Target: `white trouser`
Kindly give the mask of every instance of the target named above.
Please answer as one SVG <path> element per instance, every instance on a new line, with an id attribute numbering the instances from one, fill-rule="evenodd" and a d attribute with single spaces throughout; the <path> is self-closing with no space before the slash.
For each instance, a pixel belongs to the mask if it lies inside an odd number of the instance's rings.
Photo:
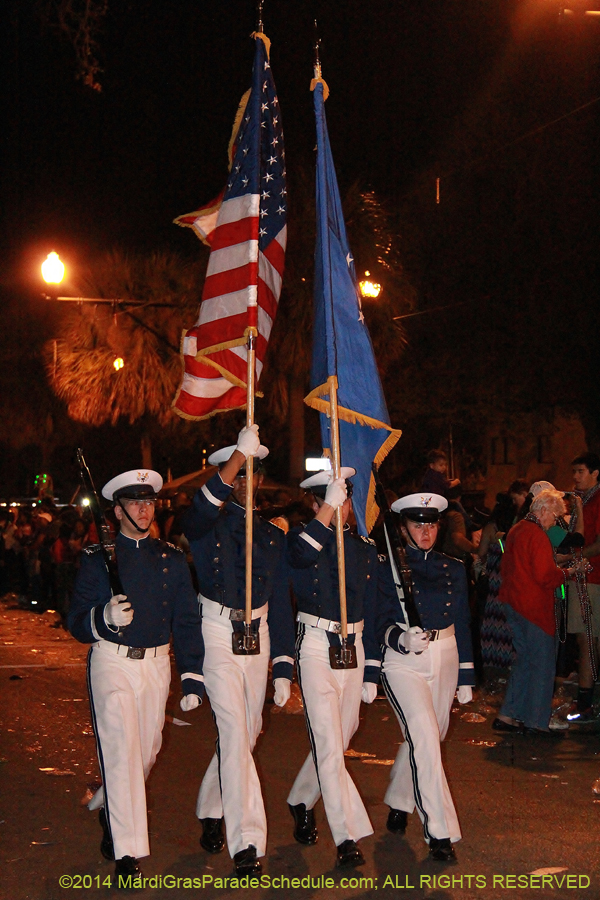
<path id="1" fill-rule="evenodd" d="M 226 617 L 213 618 L 203 614 L 202 628 L 205 647 L 204 672 L 205 686 L 217 727 L 217 751 L 213 757 L 203 778 L 197 801 L 196 814 L 199 819 L 224 817 L 228 847 L 231 857 L 251 844 L 255 846 L 259 857 L 265 855 L 267 830 L 265 810 L 258 775 L 252 754 L 262 726 L 262 711 L 264 703 L 270 653 L 268 622 L 260 620 L 260 655 L 234 655 L 232 649 L 232 625 Z"/>
<path id="2" fill-rule="evenodd" d="M 145 784 L 160 749 L 171 674 L 168 647 L 162 655 L 131 660 L 114 652 L 114 646 L 101 642 L 91 648 L 88 665 L 88 685 L 103 785 L 87 806 L 93 810 L 104 805 L 111 831 L 116 859 L 128 856 L 139 858 L 149 855 L 148 829 Z"/>
<path id="3" fill-rule="evenodd" d="M 413 652 L 403 655 L 386 647 L 382 669 L 382 683 L 399 723 L 405 739 L 401 744 L 391 771 L 390 783 L 384 799 L 389 807 L 412 813 L 416 806 L 424 828 L 425 839 L 449 837 L 453 842 L 460 840 L 461 832 L 442 764 L 440 742 L 445 737 L 458 678 L 458 655 L 455 636 L 429 643 L 428 649 L 418 655 Z"/>
<path id="4" fill-rule="evenodd" d="M 358 727 L 364 669 L 364 652 L 361 633 L 356 635 L 357 669 L 331 669 L 329 658 L 329 643 L 326 631 L 300 623 L 297 642 L 297 665 L 312 753 L 308 756 L 299 773 L 288 797 L 288 803 L 293 806 L 303 803 L 311 810 L 322 795 L 327 818 L 336 847 L 348 839 L 356 841 L 374 832 L 360 795 L 345 766 L 344 753 Z"/>

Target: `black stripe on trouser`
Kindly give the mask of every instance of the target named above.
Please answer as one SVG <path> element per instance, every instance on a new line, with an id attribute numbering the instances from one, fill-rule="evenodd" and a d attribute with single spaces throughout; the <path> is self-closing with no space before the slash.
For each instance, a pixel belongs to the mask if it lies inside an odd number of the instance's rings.
<path id="1" fill-rule="evenodd" d="M 215 751 L 217 756 L 218 764 L 218 771 L 219 783 L 221 798 L 223 794 L 222 789 L 221 766 L 220 738 L 220 736 L 217 719 L 214 710 L 211 710 L 213 719 L 217 732 L 217 736 L 215 744 Z"/>
<path id="2" fill-rule="evenodd" d="M 104 760 L 100 740 L 93 698 L 93 694 L 91 680 L 91 661 L 94 650 L 91 646 L 88 653 L 86 672 L 86 676 L 92 721 L 93 729 L 96 741 L 97 754 L 102 778 L 104 793 L 104 804 L 106 819 L 111 840 L 112 842 L 112 834 L 110 822 L 110 814 L 108 796 L 107 792 Z"/>
<path id="3" fill-rule="evenodd" d="M 409 758 L 411 769 L 414 795 L 416 805 L 423 817 L 424 836 L 430 840 L 432 836 L 428 828 L 428 816 L 423 805 L 418 783 L 418 771 L 414 751 L 414 745 L 411 737 L 406 718 L 400 705 L 392 690 L 391 686 L 384 672 L 382 672 L 381 679 L 384 689 L 390 703 L 402 722 L 405 732 L 405 738 L 409 747 Z"/>
<path id="4" fill-rule="evenodd" d="M 304 623 L 300 623 L 296 640 L 297 675 L 304 706 L 305 718 L 312 754 L 319 786 L 319 790 L 321 790 L 321 785 L 317 757 L 316 745 L 313 732 L 310 723 L 305 695 L 303 690 L 300 660 L 302 643 L 306 632 L 306 627 Z"/>

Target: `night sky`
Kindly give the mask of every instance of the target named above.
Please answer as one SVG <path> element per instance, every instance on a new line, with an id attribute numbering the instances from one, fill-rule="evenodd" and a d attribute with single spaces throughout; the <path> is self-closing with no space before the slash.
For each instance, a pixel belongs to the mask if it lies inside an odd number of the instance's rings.
<path id="1" fill-rule="evenodd" d="M 16 262 L 31 244 L 47 243 L 83 252 L 112 244 L 146 248 L 166 243 L 185 248 L 192 237 L 171 226 L 171 219 L 218 193 L 226 174 L 226 144 L 239 98 L 249 83 L 253 47 L 248 35 L 254 27 L 254 8 L 250 2 L 214 2 L 180 0 L 170 3 L 112 0 L 98 40 L 102 90 L 99 94 L 76 81 L 73 47 L 42 24 L 35 3 L 7 1 L 13 19 L 4 31 L 4 144 L 6 153 L 2 179 L 3 212 L 9 225 L 3 250 Z M 453 123 L 491 77 L 511 38 L 507 4 L 476 0 L 405 3 L 388 0 L 313 3 L 267 0 L 264 13 L 265 30 L 272 41 L 272 62 L 282 108 L 290 165 L 295 158 L 310 158 L 314 140 L 311 96 L 313 19 L 318 14 L 324 76 L 333 92 L 327 108 L 332 143 L 341 183 L 360 177 L 393 201 L 400 198 L 420 171 L 439 158 L 453 134 Z M 540 114 L 533 108 L 523 124 L 538 124 Z"/>
<path id="2" fill-rule="evenodd" d="M 569 328 L 572 309 L 586 304 L 596 316 L 600 129 L 600 20 L 559 20 L 549 0 L 425 0 L 419 2 L 266 0 L 263 16 L 283 118 L 289 173 L 299 164 L 313 165 L 315 137 L 312 105 L 313 19 L 318 17 L 323 74 L 331 90 L 327 111 L 330 138 L 342 191 L 357 179 L 380 194 L 406 229 L 406 260 L 420 309 L 480 299 L 476 317 L 467 318 L 477 335 L 493 337 L 497 323 L 518 309 L 522 294 L 535 295 L 534 315 Z M 50 4 L 28 0 L 5 0 L 2 13 L 2 167 L 0 186 L 2 225 L 0 292 L 3 316 L 17 308 L 19 318 L 38 317 L 39 262 L 54 248 L 77 271 L 109 248 L 149 251 L 166 247 L 191 256 L 199 244 L 190 230 L 174 227 L 171 220 L 216 196 L 226 178 L 226 150 L 237 105 L 251 78 L 255 6 L 240 0 L 172 0 L 111 0 L 98 39 L 101 93 L 77 81 L 74 49 L 39 13 Z M 426 341 L 428 332 L 419 325 L 408 339 Z M 441 204 L 435 204 L 435 178 L 441 176 Z"/>

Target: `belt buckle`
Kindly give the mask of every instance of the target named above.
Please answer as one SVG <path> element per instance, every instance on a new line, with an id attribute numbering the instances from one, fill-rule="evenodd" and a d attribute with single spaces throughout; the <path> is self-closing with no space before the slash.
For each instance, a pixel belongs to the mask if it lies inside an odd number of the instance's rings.
<path id="1" fill-rule="evenodd" d="M 231 608 L 229 613 L 229 617 L 230 621 L 244 621 L 245 617 L 245 609 L 237 609 Z"/>
<path id="2" fill-rule="evenodd" d="M 341 634 L 342 628 L 341 623 L 336 622 L 332 622 L 331 625 L 331 632 L 335 634 Z"/>
<path id="3" fill-rule="evenodd" d="M 437 638 L 438 633 L 439 635 L 439 630 L 431 630 L 430 633 L 430 639 L 431 641 L 435 641 Z"/>
<path id="4" fill-rule="evenodd" d="M 127 658 L 134 659 L 144 659 L 146 651 L 146 648 L 128 647 L 127 652 Z"/>

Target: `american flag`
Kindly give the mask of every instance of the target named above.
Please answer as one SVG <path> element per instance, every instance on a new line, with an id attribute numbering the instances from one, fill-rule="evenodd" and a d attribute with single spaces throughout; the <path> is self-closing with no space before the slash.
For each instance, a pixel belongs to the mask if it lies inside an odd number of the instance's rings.
<path id="1" fill-rule="evenodd" d="M 256 34 L 252 88 L 242 100 L 234 128 L 230 173 L 225 189 L 216 200 L 199 210 L 174 220 L 178 224 L 193 228 L 211 249 L 198 320 L 193 328 L 183 333 L 182 348 L 184 375 L 172 408 L 183 418 L 200 420 L 222 411 L 246 407 L 247 354 L 246 345 L 248 328 L 256 328 L 256 382 L 260 376 L 281 290 L 287 233 L 286 222 L 287 205 L 285 175 L 285 154 L 279 105 L 269 59 L 269 41 L 263 34 Z"/>

